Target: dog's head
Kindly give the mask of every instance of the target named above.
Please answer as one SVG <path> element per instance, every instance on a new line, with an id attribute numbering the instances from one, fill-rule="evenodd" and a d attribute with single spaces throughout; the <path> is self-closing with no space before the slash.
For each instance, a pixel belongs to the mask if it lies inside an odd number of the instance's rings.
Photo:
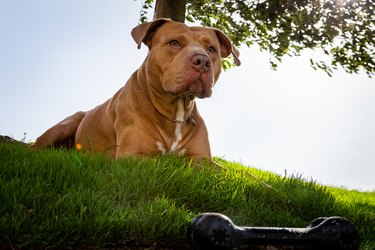
<path id="1" fill-rule="evenodd" d="M 232 54 L 236 65 L 240 65 L 238 49 L 234 47 L 229 38 L 218 29 L 199 27 L 190 27 L 184 24 L 172 21 L 168 19 L 158 19 L 152 22 L 141 24 L 136 27 L 132 30 L 132 35 L 139 48 L 142 42 L 149 47 L 149 54 L 145 62 L 149 72 L 152 72 L 152 79 L 151 84 L 157 85 L 152 88 L 159 88 L 173 95 L 203 98 L 210 97 L 212 93 L 212 88 L 219 76 L 221 71 L 221 58 L 225 58 Z"/>

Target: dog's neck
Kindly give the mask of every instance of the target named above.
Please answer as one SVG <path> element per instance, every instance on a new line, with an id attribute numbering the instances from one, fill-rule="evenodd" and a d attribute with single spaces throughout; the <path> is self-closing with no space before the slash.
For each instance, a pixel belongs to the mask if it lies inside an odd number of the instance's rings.
<path id="1" fill-rule="evenodd" d="M 148 82 L 150 80 L 143 77 L 147 74 L 138 74 L 137 75 L 137 88 L 141 91 L 143 95 L 159 114 L 167 119 L 176 123 L 183 123 L 187 122 L 191 124 L 195 125 L 194 114 L 195 109 L 196 109 L 195 105 L 194 96 L 183 96 L 173 95 L 161 89 L 155 89 L 155 87 Z M 143 71 L 144 67 L 141 67 L 138 72 Z"/>

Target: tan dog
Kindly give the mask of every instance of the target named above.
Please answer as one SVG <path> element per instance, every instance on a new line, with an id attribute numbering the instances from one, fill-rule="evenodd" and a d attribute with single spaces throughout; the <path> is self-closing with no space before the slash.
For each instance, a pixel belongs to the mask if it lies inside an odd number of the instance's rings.
<path id="1" fill-rule="evenodd" d="M 138 70 L 134 72 L 124 87 L 119 90 L 115 95 L 104 103 L 87 112 L 79 112 L 65 119 L 48 130 L 37 139 L 33 146 L 34 148 L 63 145 L 69 147 L 80 144 L 82 149 L 97 152 L 104 152 L 110 156 L 117 158 L 125 156 L 147 156 L 158 155 L 171 152 L 198 160 L 203 159 L 211 160 L 211 155 L 207 130 L 204 122 L 198 112 L 194 99 L 210 97 L 212 93 L 212 88 L 218 78 L 221 71 L 221 59 L 233 54 L 236 66 L 241 64 L 238 58 L 239 54 L 237 50 L 223 33 L 217 29 L 198 27 L 189 27 L 184 24 L 165 19 L 158 19 L 152 22 L 142 24 L 132 29 L 132 35 L 139 48 L 142 42 L 149 47 L 148 56 Z"/>

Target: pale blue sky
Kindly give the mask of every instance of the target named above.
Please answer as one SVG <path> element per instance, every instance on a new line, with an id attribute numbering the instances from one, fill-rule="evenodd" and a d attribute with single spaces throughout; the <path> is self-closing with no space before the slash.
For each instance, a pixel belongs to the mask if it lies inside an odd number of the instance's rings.
<path id="1" fill-rule="evenodd" d="M 312 178 L 320 183 L 364 190 L 375 190 L 375 81 L 364 74 L 350 75 L 340 71 L 335 72 L 333 78 L 311 68 L 308 61 L 309 57 L 286 58 L 277 72 L 270 70 L 268 53 L 262 53 L 255 47 L 250 49 L 243 47 L 241 51 L 242 66 L 222 73 L 211 98 L 198 101 L 198 107 L 208 127 L 213 155 L 283 175 L 285 170 L 289 174 L 301 174 L 307 178 Z M 57 122 L 79 110 L 88 110 L 110 98 L 127 80 L 131 73 L 139 67 L 147 52 L 145 47 L 138 51 L 130 35 L 131 29 L 137 25 L 141 6 L 140 1 L 122 0 L 29 0 L 0 0 L 0 133 L 20 139 L 27 133 L 26 141 L 31 141 Z M 310 56 L 318 52 L 309 52 Z"/>

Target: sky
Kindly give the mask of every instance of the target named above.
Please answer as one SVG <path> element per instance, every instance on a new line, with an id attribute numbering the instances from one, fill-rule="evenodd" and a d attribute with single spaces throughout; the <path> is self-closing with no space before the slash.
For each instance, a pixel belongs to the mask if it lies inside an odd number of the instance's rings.
<path id="1" fill-rule="evenodd" d="M 245 165 L 273 172 L 283 176 L 301 176 L 319 183 L 363 191 L 375 191 L 375 80 L 367 77 L 365 73 L 350 75 L 341 70 L 335 71 L 333 77 L 328 77 L 325 72 L 313 70 L 309 64 L 309 57 L 320 57 L 318 52 L 310 51 L 299 57 L 285 57 L 277 72 L 270 69 L 268 52 L 260 52 L 256 46 L 248 48 L 244 46 L 240 47 L 242 65 L 222 73 L 211 98 L 197 100 L 198 108 L 208 128 L 212 154 L 229 161 L 239 162 Z M 88 110 L 105 101 L 124 85 L 130 76 L 142 63 L 147 53 L 146 46 L 138 50 L 129 32 L 138 24 L 141 7 L 141 1 L 126 0 L 53 0 L 0 0 L 0 134 L 32 142 L 47 129 L 78 110 Z"/>

